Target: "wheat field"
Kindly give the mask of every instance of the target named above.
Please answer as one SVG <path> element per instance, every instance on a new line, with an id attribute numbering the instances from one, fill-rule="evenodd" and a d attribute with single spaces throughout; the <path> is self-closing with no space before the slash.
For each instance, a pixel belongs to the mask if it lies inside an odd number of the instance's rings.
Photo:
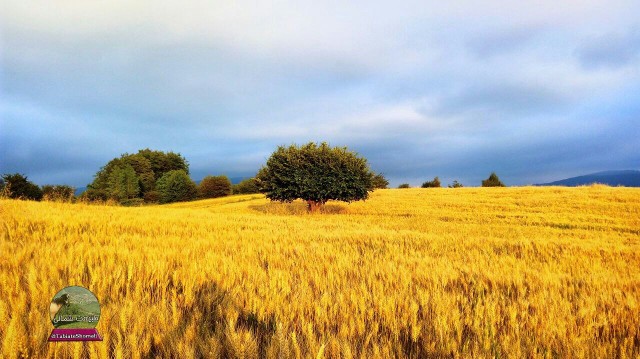
<path id="1" fill-rule="evenodd" d="M 304 203 L 281 204 L 268 202 L 262 195 L 247 195 L 169 205 L 130 208 L 98 205 L 0 200 L 0 319 L 0 357 L 89 358 L 191 357 L 232 358 L 505 358 L 640 358 L 640 189 L 593 186 L 573 188 L 547 187 L 376 190 L 366 202 L 327 204 L 321 214 L 306 214 Z M 57 291 L 71 284 L 88 288 L 101 300 L 101 318 L 97 328 L 105 341 L 81 343 L 46 343 L 53 326 L 48 317 L 49 302 Z"/>

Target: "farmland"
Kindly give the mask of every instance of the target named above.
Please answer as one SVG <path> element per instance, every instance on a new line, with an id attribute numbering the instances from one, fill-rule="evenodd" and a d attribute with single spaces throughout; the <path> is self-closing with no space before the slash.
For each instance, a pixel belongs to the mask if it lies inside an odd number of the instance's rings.
<path id="1" fill-rule="evenodd" d="M 303 202 L 287 204 L 271 203 L 261 195 L 247 195 L 159 206 L 134 207 L 0 200 L 0 319 L 0 357 L 173 357 L 308 358 L 469 357 L 636 357 L 640 355 L 640 189 L 593 186 L 572 188 L 546 187 L 376 190 L 367 201 L 353 203 L 329 202 L 319 214 L 307 214 Z M 52 327 L 48 317 L 49 303 L 56 292 L 70 284 L 88 287 L 101 301 L 101 318 L 97 328 L 105 341 L 85 343 L 46 343 Z"/>

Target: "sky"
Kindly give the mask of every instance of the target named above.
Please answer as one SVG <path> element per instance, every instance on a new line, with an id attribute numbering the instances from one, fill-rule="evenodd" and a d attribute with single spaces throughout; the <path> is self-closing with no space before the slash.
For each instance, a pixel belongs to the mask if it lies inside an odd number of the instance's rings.
<path id="1" fill-rule="evenodd" d="M 255 1 L 25 1 L 2 1 L 0 7 L 0 173 L 22 172 L 37 184 L 67 184 L 82 188 L 92 181 L 93 175 L 110 159 L 145 148 L 178 152 L 189 161 L 192 178 L 223 174 L 233 177 L 251 177 L 278 146 L 325 141 L 334 146 L 345 146 L 366 158 L 373 171 L 384 173 L 394 187 L 403 182 L 416 186 L 438 175 L 444 184 L 457 180 L 467 186 L 476 186 L 494 170 L 508 186 L 541 183 L 604 170 L 640 169 L 640 2 L 636 0 L 496 1 Z"/>

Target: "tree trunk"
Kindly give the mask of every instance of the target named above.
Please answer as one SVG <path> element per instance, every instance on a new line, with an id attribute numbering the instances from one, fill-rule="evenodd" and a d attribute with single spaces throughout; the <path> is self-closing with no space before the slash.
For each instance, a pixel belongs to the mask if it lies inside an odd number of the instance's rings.
<path id="1" fill-rule="evenodd" d="M 308 210 L 311 213 L 317 213 L 322 205 L 322 203 L 317 201 L 309 200 L 307 200 Z"/>

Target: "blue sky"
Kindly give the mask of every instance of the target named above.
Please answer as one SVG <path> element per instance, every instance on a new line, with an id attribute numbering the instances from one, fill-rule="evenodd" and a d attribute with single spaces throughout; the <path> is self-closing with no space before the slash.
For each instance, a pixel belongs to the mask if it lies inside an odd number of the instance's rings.
<path id="1" fill-rule="evenodd" d="M 258 3 L 243 1 L 102 1 L 26 1 L 4 2 L 0 11 L 0 173 L 22 172 L 38 184 L 67 184 L 85 186 L 100 167 L 115 156 L 145 148 L 179 152 L 189 160 L 193 179 L 224 173 L 231 177 L 252 176 L 278 145 L 322 141 L 351 148 L 367 158 L 373 170 L 385 173 L 394 186 L 405 181 L 415 186 L 438 175 L 445 184 L 457 180 L 468 186 L 476 186 L 494 170 L 509 185 L 539 183 L 602 170 L 640 169 L 640 1 L 542 1 L 494 1 L 347 1 L 283 1 Z"/>

